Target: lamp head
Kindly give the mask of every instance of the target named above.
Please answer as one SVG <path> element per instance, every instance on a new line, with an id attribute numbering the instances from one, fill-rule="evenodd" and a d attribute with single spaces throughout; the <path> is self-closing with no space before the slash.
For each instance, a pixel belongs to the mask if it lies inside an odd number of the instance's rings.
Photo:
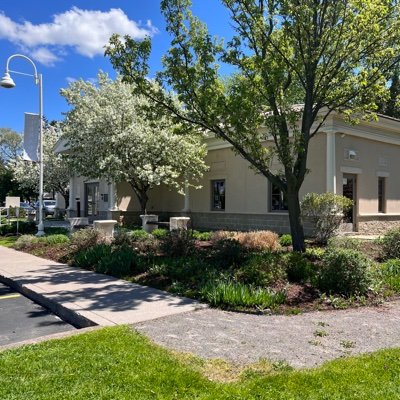
<path id="1" fill-rule="evenodd" d="M 11 78 L 9 73 L 7 71 L 2 78 L 0 82 L 0 86 L 6 88 L 14 88 L 16 85 L 12 78 Z"/>

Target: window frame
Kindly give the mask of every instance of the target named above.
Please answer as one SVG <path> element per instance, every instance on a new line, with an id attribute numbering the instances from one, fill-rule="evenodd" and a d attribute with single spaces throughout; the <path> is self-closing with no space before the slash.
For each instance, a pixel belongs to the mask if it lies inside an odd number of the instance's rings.
<path id="1" fill-rule="evenodd" d="M 211 211 L 215 211 L 224 212 L 226 208 L 226 179 L 213 179 L 210 181 L 210 185 L 211 191 L 210 189 L 211 202 L 210 207 Z M 216 194 L 223 198 L 222 202 L 221 200 L 221 205 L 222 205 L 223 202 L 223 207 L 221 206 L 221 208 L 215 207 L 216 202 L 215 191 L 216 187 L 214 186 L 216 182 L 223 183 L 224 189 L 223 195 L 219 194 L 221 193 Z"/>
<path id="2" fill-rule="evenodd" d="M 288 213 L 287 198 L 285 202 L 285 200 L 283 192 L 276 186 L 271 182 L 269 180 L 269 196 L 268 200 L 269 208 L 269 212 L 274 213 Z M 275 195 L 279 195 L 279 209 L 273 209 L 273 196 L 277 196 Z M 279 194 L 274 194 L 274 186 L 279 190 Z M 282 205 L 285 204 L 286 202 L 286 208 L 282 208 Z"/>
<path id="3" fill-rule="evenodd" d="M 385 177 L 378 177 L 378 213 L 382 213 L 382 214 L 386 213 L 386 185 L 387 185 Z"/>

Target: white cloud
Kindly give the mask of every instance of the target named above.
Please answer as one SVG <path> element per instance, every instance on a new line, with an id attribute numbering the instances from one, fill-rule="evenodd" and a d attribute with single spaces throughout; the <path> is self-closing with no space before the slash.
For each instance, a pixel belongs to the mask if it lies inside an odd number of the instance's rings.
<path id="1" fill-rule="evenodd" d="M 67 48 L 72 48 L 78 53 L 84 56 L 91 57 L 104 54 L 104 48 L 113 32 L 123 35 L 127 34 L 136 39 L 140 39 L 146 36 L 155 34 L 157 30 L 150 21 L 143 25 L 132 20 L 120 9 L 111 9 L 107 12 L 92 10 L 84 10 L 74 7 L 64 13 L 53 15 L 53 22 L 34 25 L 28 21 L 21 23 L 14 22 L 4 14 L 0 12 L 0 38 L 8 40 L 27 50 L 37 61 L 47 65 L 51 65 L 58 61 Z"/>

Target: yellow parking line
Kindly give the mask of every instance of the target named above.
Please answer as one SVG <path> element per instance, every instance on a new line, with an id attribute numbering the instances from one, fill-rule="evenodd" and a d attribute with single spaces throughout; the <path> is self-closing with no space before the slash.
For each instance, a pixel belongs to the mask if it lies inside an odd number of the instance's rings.
<path id="1" fill-rule="evenodd" d="M 11 295 L 6 295 L 0 296 L 0 300 L 7 299 L 17 298 L 21 296 L 20 294 L 9 294 Z"/>

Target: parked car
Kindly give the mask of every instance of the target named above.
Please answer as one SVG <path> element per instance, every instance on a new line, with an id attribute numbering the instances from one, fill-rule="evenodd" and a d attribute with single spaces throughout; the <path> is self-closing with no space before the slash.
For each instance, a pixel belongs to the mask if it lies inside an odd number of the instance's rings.
<path id="1" fill-rule="evenodd" d="M 45 217 L 49 215 L 53 215 L 55 214 L 56 200 L 49 200 L 45 199 L 44 201 L 43 199 L 43 214 Z M 36 202 L 36 209 L 39 209 L 39 202 L 40 201 Z"/>
<path id="2" fill-rule="evenodd" d="M 26 202 L 21 202 L 20 204 L 20 208 L 24 210 L 27 215 L 34 215 L 36 213 L 36 209 L 30 203 Z"/>

